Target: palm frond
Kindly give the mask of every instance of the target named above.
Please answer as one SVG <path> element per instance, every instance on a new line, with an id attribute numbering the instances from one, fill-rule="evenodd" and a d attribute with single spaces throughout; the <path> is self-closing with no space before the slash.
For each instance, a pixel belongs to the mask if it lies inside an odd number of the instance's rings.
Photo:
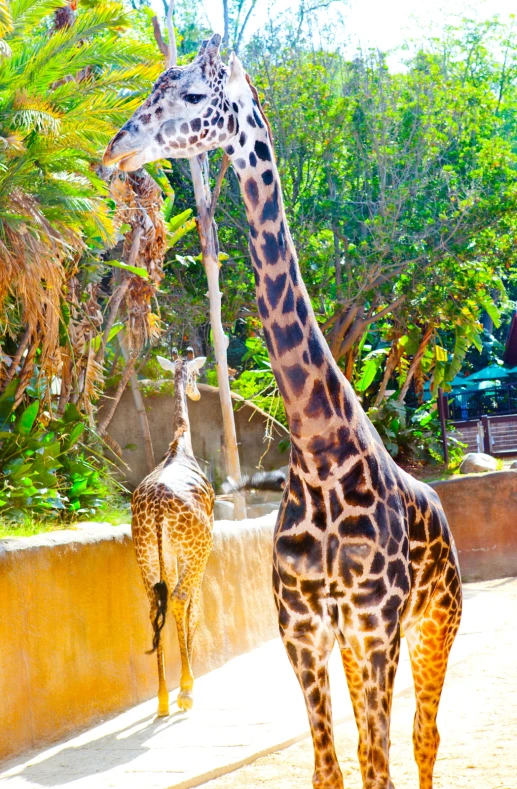
<path id="1" fill-rule="evenodd" d="M 10 6 L 8 0 L 0 0 L 0 38 L 4 38 L 6 34 L 11 32 L 13 28 L 13 21 Z"/>

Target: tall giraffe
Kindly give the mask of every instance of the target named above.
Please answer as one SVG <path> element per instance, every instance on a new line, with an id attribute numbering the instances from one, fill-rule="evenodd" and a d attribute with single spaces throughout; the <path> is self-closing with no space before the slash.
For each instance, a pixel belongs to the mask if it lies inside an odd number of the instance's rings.
<path id="1" fill-rule="evenodd" d="M 229 156 L 240 184 L 250 229 L 250 250 L 256 284 L 257 301 L 272 366 L 285 405 L 292 441 L 289 476 L 275 530 L 273 582 L 281 636 L 305 697 L 315 753 L 314 789 L 343 789 L 343 780 L 334 749 L 327 662 L 336 640 L 341 651 L 359 733 L 359 757 L 364 789 L 394 789 L 389 770 L 389 731 L 393 686 L 403 628 L 407 638 L 414 678 L 417 705 L 413 739 L 421 789 L 430 789 L 439 740 L 436 718 L 449 652 L 459 625 L 461 610 L 461 587 L 456 549 L 439 500 L 433 490 L 402 471 L 391 459 L 330 352 L 317 323 L 301 275 L 286 218 L 268 123 L 259 105 L 257 95 L 238 59 L 233 56 L 229 71 L 219 58 L 219 35 L 204 43 L 192 64 L 164 71 L 147 99 L 109 144 L 103 161 L 129 171 L 161 157 L 190 157 L 221 146 Z"/>
<path id="2" fill-rule="evenodd" d="M 164 654 L 160 636 L 164 625 L 170 596 L 172 610 L 176 623 L 181 659 L 180 689 L 177 702 L 180 709 L 187 710 L 192 707 L 194 678 L 192 671 L 193 642 L 199 617 L 199 603 L 201 582 L 212 546 L 214 495 L 212 487 L 201 470 L 193 454 L 186 396 L 199 401 L 200 395 L 196 383 L 198 373 L 205 361 L 204 357 L 195 358 L 192 349 L 188 349 L 187 359 L 181 359 L 175 350 L 172 361 L 157 356 L 162 368 L 174 373 L 174 410 L 173 439 L 163 460 L 138 486 L 132 496 L 132 535 L 138 563 L 150 604 L 150 617 L 154 632 L 152 652 L 157 652 L 159 686 L 158 691 L 158 716 L 167 716 L 169 712 L 169 698 L 165 675 Z"/>

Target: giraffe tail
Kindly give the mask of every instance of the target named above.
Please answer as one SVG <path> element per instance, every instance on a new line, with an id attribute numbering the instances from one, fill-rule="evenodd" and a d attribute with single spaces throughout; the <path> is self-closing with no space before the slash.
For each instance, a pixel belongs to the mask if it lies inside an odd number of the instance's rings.
<path id="1" fill-rule="evenodd" d="M 152 649 L 147 652 L 147 654 L 153 654 L 158 648 L 160 641 L 161 632 L 165 624 L 166 615 L 168 603 L 168 590 L 165 581 L 161 580 L 155 584 L 153 588 L 157 605 L 157 610 L 156 615 L 152 624 L 154 633 L 152 645 Z"/>

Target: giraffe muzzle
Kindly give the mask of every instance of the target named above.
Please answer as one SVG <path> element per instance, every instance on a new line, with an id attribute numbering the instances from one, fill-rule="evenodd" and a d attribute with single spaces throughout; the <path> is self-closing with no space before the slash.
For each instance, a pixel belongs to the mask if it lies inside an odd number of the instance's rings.
<path id="1" fill-rule="evenodd" d="M 120 170 L 127 171 L 133 169 L 137 169 L 137 167 L 131 167 L 130 161 L 133 157 L 137 156 L 140 151 L 136 148 L 127 150 L 117 151 L 119 144 L 128 133 L 127 131 L 121 131 L 116 135 L 115 135 L 108 145 L 104 153 L 102 162 L 106 166 L 111 166 L 118 164 Z"/>

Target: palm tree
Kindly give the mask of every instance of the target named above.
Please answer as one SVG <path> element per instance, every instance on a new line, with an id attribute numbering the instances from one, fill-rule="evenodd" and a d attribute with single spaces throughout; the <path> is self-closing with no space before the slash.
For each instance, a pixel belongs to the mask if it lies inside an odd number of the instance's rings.
<path id="1" fill-rule="evenodd" d="M 121 2 L 90 2 L 71 24 L 57 25 L 55 1 L 45 0 L 0 0 L 0 263 L 0 391 L 16 375 L 19 380 L 16 402 L 20 401 L 36 367 L 40 376 L 50 382 L 68 356 L 76 357 L 100 327 L 96 297 L 101 278 L 92 271 L 103 250 L 114 242 L 113 207 L 107 199 L 108 187 L 98 170 L 99 154 L 115 130 L 140 102 L 158 70 L 151 47 L 131 33 L 131 13 Z M 82 274 L 81 293 L 77 292 L 78 275 Z"/>

